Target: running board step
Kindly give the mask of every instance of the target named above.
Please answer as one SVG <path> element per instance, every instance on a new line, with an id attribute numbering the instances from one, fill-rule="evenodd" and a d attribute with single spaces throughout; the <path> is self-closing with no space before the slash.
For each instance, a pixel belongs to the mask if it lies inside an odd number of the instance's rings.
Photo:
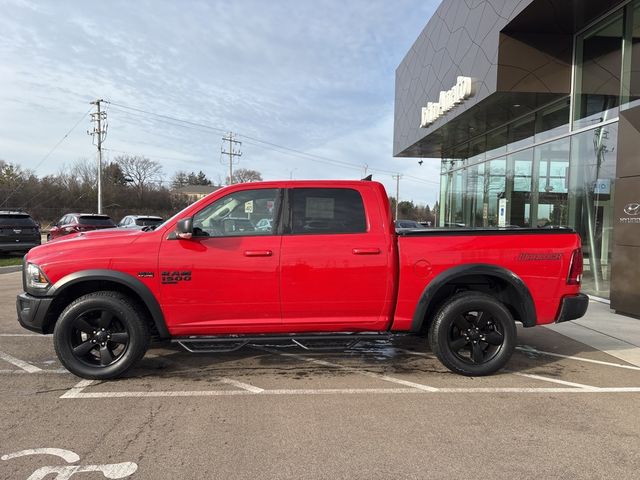
<path id="1" fill-rule="evenodd" d="M 389 340 L 391 336 L 388 332 L 382 333 L 355 333 L 280 335 L 262 335 L 210 336 L 199 336 L 177 337 L 172 339 L 172 343 L 176 343 L 191 353 L 214 353 L 233 352 L 247 345 L 262 345 L 266 344 L 277 345 L 295 345 L 307 350 L 330 350 L 350 348 L 363 341 L 384 340 Z"/>

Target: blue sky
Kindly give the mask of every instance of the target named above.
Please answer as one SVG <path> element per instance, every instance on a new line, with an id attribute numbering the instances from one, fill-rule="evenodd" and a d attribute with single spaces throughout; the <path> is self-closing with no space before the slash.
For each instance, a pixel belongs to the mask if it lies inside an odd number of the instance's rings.
<path id="1" fill-rule="evenodd" d="M 87 135 L 89 102 L 99 97 L 108 100 L 107 158 L 126 152 L 146 156 L 163 164 L 166 182 L 176 170 L 202 170 L 213 180 L 223 179 L 227 171 L 220 158 L 222 131 L 239 133 L 243 154 L 237 167 L 259 170 L 265 179 L 361 178 L 365 167 L 394 194 L 395 184 L 390 172 L 402 172 L 400 199 L 433 204 L 438 194 L 439 162 L 433 159 L 419 166 L 416 159 L 392 158 L 394 83 L 395 70 L 438 5 L 439 1 L 251 1 L 160 1 L 110 2 L 0 0 L 0 139 L 0 159 L 35 170 L 38 175 L 57 172 L 81 158 L 95 159 L 95 148 Z M 133 107 L 210 126 L 201 128 L 168 121 L 124 107 Z M 44 162 L 45 155 L 81 119 L 77 127 Z M 257 139 L 314 156 L 304 156 L 261 143 Z"/>

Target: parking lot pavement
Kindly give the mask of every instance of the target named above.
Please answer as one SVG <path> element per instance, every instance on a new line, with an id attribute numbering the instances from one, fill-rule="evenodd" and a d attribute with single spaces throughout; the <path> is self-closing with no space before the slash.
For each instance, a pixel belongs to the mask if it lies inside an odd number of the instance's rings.
<path id="1" fill-rule="evenodd" d="M 111 382 L 85 381 L 66 372 L 56 360 L 50 336 L 38 336 L 20 328 L 15 318 L 14 299 L 20 288 L 20 273 L 0 274 L 0 457 L 0 479 L 53 478 L 54 474 L 85 478 L 277 478 L 465 478 L 486 476 L 496 478 L 636 478 L 640 467 L 640 368 L 546 328 L 520 329 L 519 347 L 504 371 L 487 378 L 469 378 L 451 374 L 428 352 L 421 338 L 399 337 L 390 342 L 367 342 L 347 350 L 309 351 L 297 347 L 251 346 L 236 352 L 192 355 L 172 347 L 154 348 L 126 378 Z"/>

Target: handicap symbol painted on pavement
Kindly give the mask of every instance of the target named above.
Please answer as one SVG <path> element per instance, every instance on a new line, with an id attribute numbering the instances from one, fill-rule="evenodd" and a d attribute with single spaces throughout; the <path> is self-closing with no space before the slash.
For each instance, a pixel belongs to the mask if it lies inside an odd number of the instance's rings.
<path id="1" fill-rule="evenodd" d="M 53 480 L 67 480 L 77 473 L 92 472 L 100 472 L 106 479 L 122 479 L 130 476 L 137 471 L 138 465 L 133 462 L 125 462 L 114 464 L 45 466 L 38 469 L 29 476 L 27 480 L 41 480 L 51 474 L 58 474 L 54 477 L 49 477 Z M 0 456 L 3 461 L 26 456 L 37 455 L 51 455 L 56 456 L 64 460 L 68 463 L 75 463 L 81 459 L 75 452 L 69 450 L 53 448 L 38 448 L 24 450 Z"/>

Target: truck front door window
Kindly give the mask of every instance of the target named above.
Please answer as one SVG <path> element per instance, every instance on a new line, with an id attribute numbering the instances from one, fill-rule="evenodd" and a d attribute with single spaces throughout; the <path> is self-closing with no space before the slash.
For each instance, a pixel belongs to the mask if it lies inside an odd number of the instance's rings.
<path id="1" fill-rule="evenodd" d="M 194 237 L 214 237 L 237 236 L 272 235 L 274 231 L 278 193 L 278 189 L 257 189 L 235 192 L 230 194 L 214 202 L 203 209 L 194 216 Z"/>

